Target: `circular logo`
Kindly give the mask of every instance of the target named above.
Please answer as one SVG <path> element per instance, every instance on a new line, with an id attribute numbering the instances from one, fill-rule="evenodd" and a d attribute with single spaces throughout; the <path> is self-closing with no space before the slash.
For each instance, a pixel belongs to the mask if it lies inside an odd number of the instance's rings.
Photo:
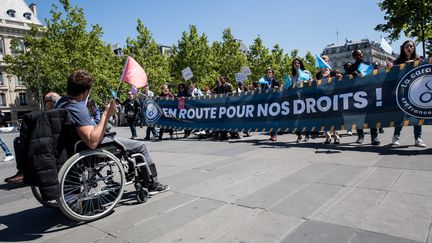
<path id="1" fill-rule="evenodd" d="M 422 119 L 432 119 L 432 67 L 431 63 L 426 65 L 423 65 L 414 69 L 409 72 L 400 80 L 396 89 L 396 97 L 397 103 L 400 109 L 404 112 L 410 116 Z"/>
<path id="2" fill-rule="evenodd" d="M 162 114 L 162 112 L 160 108 L 154 100 L 150 99 L 146 99 L 144 103 L 144 110 L 145 108 L 144 114 L 145 120 L 147 124 L 153 124 L 157 122 L 161 116 Z"/>

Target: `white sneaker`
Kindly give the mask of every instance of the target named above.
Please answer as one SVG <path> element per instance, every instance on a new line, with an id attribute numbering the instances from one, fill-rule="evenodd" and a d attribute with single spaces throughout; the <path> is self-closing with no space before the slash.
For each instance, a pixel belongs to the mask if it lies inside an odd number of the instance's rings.
<path id="1" fill-rule="evenodd" d="M 390 145 L 396 146 L 396 147 L 400 145 L 400 140 L 398 135 L 394 135 L 392 138 L 392 144 Z"/>
<path id="2" fill-rule="evenodd" d="M 426 148 L 426 145 L 419 137 L 415 142 L 415 146 L 424 148 L 425 146 Z"/>
<path id="3" fill-rule="evenodd" d="M 352 136 L 353 135 L 351 130 L 348 130 L 347 133 L 348 136 Z"/>
<path id="4" fill-rule="evenodd" d="M 14 159 L 14 156 L 10 155 L 11 156 L 7 156 L 2 160 L 5 162 L 10 161 Z"/>

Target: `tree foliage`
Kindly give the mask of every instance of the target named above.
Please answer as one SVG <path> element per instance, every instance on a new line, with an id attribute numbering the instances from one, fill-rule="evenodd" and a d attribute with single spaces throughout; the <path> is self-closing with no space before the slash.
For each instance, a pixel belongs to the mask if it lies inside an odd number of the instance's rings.
<path id="1" fill-rule="evenodd" d="M 189 25 L 189 32 L 183 32 L 181 38 L 178 42 L 178 45 L 174 47 L 171 74 L 174 79 L 174 84 L 176 84 L 184 82 L 181 71 L 189 66 L 193 73 L 193 77 L 190 82 L 198 83 L 203 85 L 213 83 L 214 78 L 218 75 L 214 69 L 211 56 L 211 49 L 208 43 L 207 37 L 205 34 L 199 35 L 197 28 L 193 25 Z"/>
<path id="2" fill-rule="evenodd" d="M 109 87 L 114 87 L 119 79 L 121 68 L 121 61 L 112 51 L 110 47 L 101 40 L 102 30 L 99 25 L 92 25 L 90 31 L 86 30 L 87 23 L 84 14 L 83 9 L 71 6 L 69 0 L 60 0 L 62 7 L 62 11 L 54 4 L 51 13 L 51 18 L 45 21 L 46 26 L 42 28 L 33 26 L 31 30 L 24 38 L 24 43 L 26 47 L 26 52 L 18 55 L 8 56 L 4 58 L 8 65 L 8 72 L 14 75 L 19 76 L 25 80 L 29 90 L 36 91 L 39 89 L 44 93 L 51 91 L 55 91 L 60 93 L 64 93 L 66 89 L 66 81 L 69 74 L 73 71 L 79 69 L 86 69 L 93 75 L 94 81 L 93 93 L 100 94 L 93 97 L 97 102 L 101 102 L 104 97 L 109 97 Z"/>
<path id="3" fill-rule="evenodd" d="M 228 28 L 223 31 L 222 38 L 222 42 L 213 42 L 211 50 L 213 51 L 211 57 L 214 61 L 210 62 L 213 64 L 213 70 L 218 74 L 227 76 L 231 81 L 232 84 L 235 84 L 235 73 L 239 73 L 242 67 L 246 65 L 247 60 L 245 55 L 240 49 L 240 43 L 236 40 L 232 34 L 231 30 Z M 214 77 L 213 81 L 214 80 L 218 77 Z"/>
<path id="4" fill-rule="evenodd" d="M 136 39 L 127 38 L 127 42 L 126 47 L 124 51 L 125 55 L 133 57 L 145 70 L 148 76 L 148 80 L 149 84 L 156 93 L 158 93 L 161 86 L 163 84 L 170 80 L 171 80 L 169 58 L 161 53 L 159 46 L 153 38 L 150 30 L 146 27 L 144 25 L 140 19 L 138 19 L 136 31 L 138 32 Z"/>
<path id="5" fill-rule="evenodd" d="M 257 81 L 258 80 L 265 75 L 265 72 L 267 68 L 271 68 L 272 63 L 271 56 L 270 56 L 268 48 L 265 47 L 261 38 L 258 36 L 254 41 L 254 42 L 249 48 L 249 53 L 247 54 L 247 58 L 252 74 L 250 77 L 253 81 Z"/>
<path id="6" fill-rule="evenodd" d="M 432 38 L 432 1 L 428 0 L 384 0 L 379 3 L 380 10 L 385 11 L 384 19 L 388 22 L 384 24 L 380 24 L 375 27 L 375 30 L 381 31 L 389 33 L 389 40 L 395 40 L 399 39 L 402 32 L 408 37 L 417 39 L 415 40 L 422 43 L 423 55 L 425 54 L 426 41 Z"/>

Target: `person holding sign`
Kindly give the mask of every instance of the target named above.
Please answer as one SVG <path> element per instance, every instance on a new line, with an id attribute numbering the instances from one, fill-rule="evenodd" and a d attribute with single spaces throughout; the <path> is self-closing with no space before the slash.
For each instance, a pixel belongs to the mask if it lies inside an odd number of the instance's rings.
<path id="1" fill-rule="evenodd" d="M 358 69 L 361 64 L 366 65 L 370 65 L 369 63 L 363 60 L 363 54 L 361 50 L 357 49 L 352 52 L 352 57 L 354 58 L 355 62 L 348 68 L 347 73 L 347 74 L 352 75 L 355 77 L 361 75 L 361 74 L 358 70 Z M 371 135 L 371 144 L 374 145 L 378 145 L 381 143 L 378 139 L 378 131 L 376 127 L 372 127 L 371 129 L 370 127 Z M 364 139 L 364 130 L 362 129 L 356 129 L 357 131 L 358 138 L 356 142 L 356 143 L 361 144 L 363 143 Z"/>
<path id="2" fill-rule="evenodd" d="M 394 62 L 395 65 L 399 65 L 405 63 L 411 63 L 417 60 L 420 60 L 420 57 L 417 55 L 414 42 L 410 40 L 407 40 L 401 45 L 400 50 L 400 54 L 399 56 Z M 422 133 L 422 126 L 420 125 L 415 125 L 413 126 L 415 142 L 415 146 L 422 147 L 426 147 L 426 144 L 422 141 L 421 137 Z M 400 135 L 402 128 L 402 126 L 395 126 L 394 132 L 391 145 L 395 146 L 399 146 L 400 144 Z M 387 65 L 390 67 L 393 65 Z"/>

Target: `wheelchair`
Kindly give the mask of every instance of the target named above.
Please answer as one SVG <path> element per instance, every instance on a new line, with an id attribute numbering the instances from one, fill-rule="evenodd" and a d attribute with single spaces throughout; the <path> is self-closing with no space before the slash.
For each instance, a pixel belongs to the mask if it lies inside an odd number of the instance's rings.
<path id="1" fill-rule="evenodd" d="M 101 144 L 96 150 L 84 149 L 84 143 L 80 141 L 76 143 L 74 148 L 75 154 L 66 161 L 59 170 L 58 177 L 60 188 L 60 197 L 52 201 L 44 201 L 37 187 L 32 186 L 32 192 L 36 199 L 44 206 L 52 208 L 59 208 L 61 212 L 71 219 L 76 221 L 85 222 L 97 220 L 110 214 L 122 198 L 125 186 L 134 184 L 136 190 L 135 195 L 138 203 L 145 203 L 149 197 L 149 193 L 148 189 L 151 182 L 152 175 L 149 167 L 143 155 L 139 153 L 135 154 L 131 154 L 127 152 L 125 147 L 112 136 L 112 142 Z"/>

